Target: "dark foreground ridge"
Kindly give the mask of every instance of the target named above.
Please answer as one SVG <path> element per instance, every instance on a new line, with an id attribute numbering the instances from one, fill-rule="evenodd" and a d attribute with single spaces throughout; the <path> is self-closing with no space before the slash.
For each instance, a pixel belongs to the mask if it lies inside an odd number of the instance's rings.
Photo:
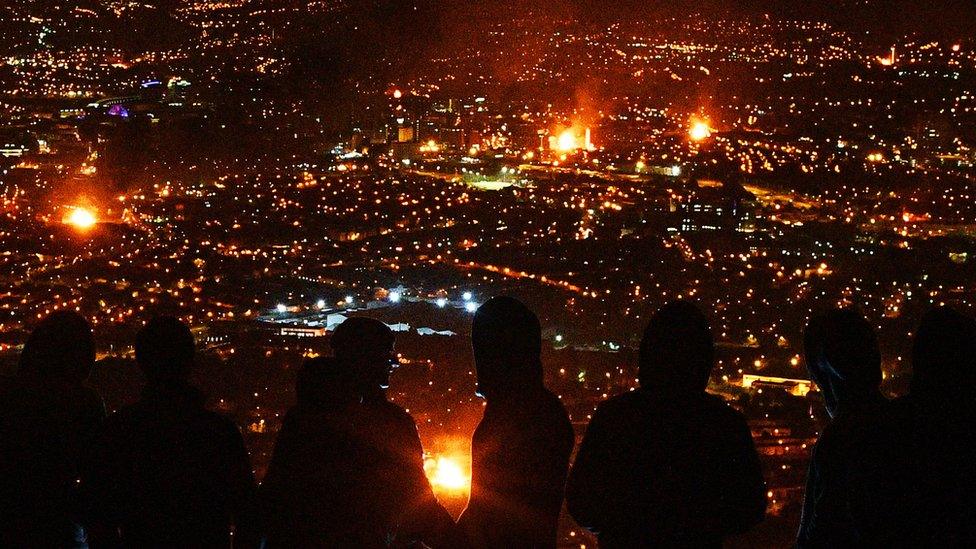
<path id="1" fill-rule="evenodd" d="M 307 359 L 297 378 L 297 404 L 286 413 L 263 484 L 256 484 L 242 435 L 232 421 L 206 408 L 204 396 L 188 381 L 195 364 L 195 340 L 186 325 L 172 317 L 155 317 L 136 335 L 136 360 L 147 380 L 139 401 L 107 416 L 100 396 L 85 384 L 96 359 L 92 329 L 82 317 L 69 311 L 52 314 L 39 324 L 25 345 L 17 372 L 0 386 L 0 544 L 4 547 L 384 547 L 556 547 L 558 517 L 564 500 L 573 519 L 597 536 L 602 547 L 717 547 L 763 521 L 768 497 L 755 447 L 743 415 L 705 389 L 716 358 L 708 317 L 690 302 L 671 302 L 657 311 L 645 329 L 639 352 L 639 388 L 607 399 L 594 414 L 572 467 L 573 430 L 561 401 L 544 385 L 540 320 L 524 304 L 510 297 L 495 297 L 478 308 L 471 330 L 478 393 L 485 401 L 484 416 L 471 441 L 471 490 L 468 505 L 456 523 L 436 498 L 424 470 L 423 448 L 412 416 L 385 396 L 396 361 L 394 333 L 383 322 L 352 317 L 338 326 L 330 339 L 334 356 Z M 873 328 L 856 309 L 833 309 L 811 319 L 805 334 L 805 358 L 811 377 L 820 389 L 830 418 L 813 451 L 797 543 L 800 547 L 895 546 L 972 546 L 976 541 L 975 469 L 976 321 L 944 306 L 925 314 L 914 337 L 911 395 L 892 401 L 881 394 L 881 356 Z"/>

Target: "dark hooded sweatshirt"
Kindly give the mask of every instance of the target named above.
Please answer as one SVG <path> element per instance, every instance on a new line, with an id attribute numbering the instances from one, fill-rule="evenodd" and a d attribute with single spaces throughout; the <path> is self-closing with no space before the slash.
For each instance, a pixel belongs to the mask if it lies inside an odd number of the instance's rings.
<path id="1" fill-rule="evenodd" d="M 765 487 L 750 431 L 742 415 L 702 388 L 701 392 L 687 394 L 641 389 L 615 397 L 601 404 L 591 421 L 569 478 L 567 496 L 568 509 L 579 524 L 597 534 L 601 547 L 720 547 L 724 536 L 743 531 L 763 520 L 766 504 Z"/>
<path id="2" fill-rule="evenodd" d="M 907 423 L 899 420 L 895 408 L 877 389 L 880 371 L 871 373 L 864 365 L 853 367 L 833 364 L 821 353 L 815 352 L 806 359 L 811 375 L 823 394 L 831 421 L 824 429 L 812 453 L 800 527 L 797 539 L 797 547 L 847 547 L 906 546 L 918 535 L 913 527 L 918 514 L 913 484 L 916 473 L 913 456 L 908 447 Z"/>

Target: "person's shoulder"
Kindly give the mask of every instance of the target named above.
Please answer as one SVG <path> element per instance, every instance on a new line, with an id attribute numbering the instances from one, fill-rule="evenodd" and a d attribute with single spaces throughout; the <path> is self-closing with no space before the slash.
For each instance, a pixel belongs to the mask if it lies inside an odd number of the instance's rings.
<path id="1" fill-rule="evenodd" d="M 598 405 L 595 413 L 604 418 L 614 418 L 636 414 L 643 414 L 646 409 L 650 406 L 650 401 L 647 395 L 642 391 L 638 389 L 619 394 L 605 400 Z"/>
<path id="2" fill-rule="evenodd" d="M 703 419 L 714 425 L 717 425 L 720 432 L 733 433 L 739 433 L 748 431 L 749 429 L 747 420 L 744 414 L 732 406 L 724 399 L 716 395 L 706 393 L 703 397 L 702 402 Z"/>
<path id="3" fill-rule="evenodd" d="M 375 414 L 379 420 L 389 423 L 397 427 L 404 428 L 408 427 L 412 429 L 416 430 L 416 424 L 411 415 L 402 407 L 394 403 L 387 400 L 369 403 L 368 410 Z"/>
<path id="4" fill-rule="evenodd" d="M 236 423 L 227 416 L 211 410 L 204 409 L 199 412 L 198 421 L 202 422 L 215 431 L 228 436 L 241 437 L 240 429 Z"/>

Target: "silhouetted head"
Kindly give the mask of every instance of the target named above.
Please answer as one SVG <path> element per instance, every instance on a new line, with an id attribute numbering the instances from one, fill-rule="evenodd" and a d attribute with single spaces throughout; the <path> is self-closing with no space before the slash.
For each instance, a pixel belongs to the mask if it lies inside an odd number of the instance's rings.
<path id="1" fill-rule="evenodd" d="M 968 399 L 972 401 L 976 392 L 976 321 L 948 307 L 938 307 L 923 316 L 914 340 L 912 353 L 913 377 L 911 384 L 912 398 L 962 402 Z"/>
<path id="2" fill-rule="evenodd" d="M 639 353 L 639 381 L 643 388 L 670 393 L 700 393 L 705 390 L 714 361 L 714 343 L 708 320 L 696 306 L 686 301 L 673 301 L 663 306 L 653 315 L 644 332 Z"/>
<path id="3" fill-rule="evenodd" d="M 164 385 L 185 382 L 189 377 L 194 361 L 195 344 L 192 334 L 188 327 L 175 317 L 159 316 L 150 320 L 137 334 L 135 346 L 136 359 L 150 385 Z"/>
<path id="4" fill-rule="evenodd" d="M 340 365 L 337 359 L 329 357 L 318 357 L 304 361 L 296 383 L 297 402 L 301 406 L 319 409 L 331 409 L 358 402 L 360 397 L 356 389 L 356 383 Z"/>
<path id="5" fill-rule="evenodd" d="M 389 379 L 393 369 L 397 363 L 394 353 L 395 335 L 387 325 L 377 320 L 363 317 L 351 317 L 342 322 L 334 331 L 330 343 L 336 357 L 349 372 L 358 379 L 358 384 L 363 395 L 371 399 L 379 396 L 389 385 Z"/>
<path id="6" fill-rule="evenodd" d="M 92 331 L 87 321 L 80 314 L 70 311 L 59 311 L 48 316 L 33 331 L 26 342 L 19 362 L 18 375 L 36 376 L 48 379 L 59 379 L 73 384 L 83 382 L 90 375 L 95 359 L 95 346 Z"/>
<path id="7" fill-rule="evenodd" d="M 487 398 L 514 392 L 520 389 L 541 385 L 543 381 L 541 358 L 541 326 L 535 314 L 519 301 L 511 297 L 502 296 L 491 299 L 479 307 L 473 319 L 472 340 L 477 373 L 478 394 Z"/>
<path id="8" fill-rule="evenodd" d="M 833 418 L 839 408 L 866 402 L 879 396 L 879 387 L 882 380 L 881 357 L 876 334 L 866 319 L 854 309 L 834 309 L 811 319 L 804 333 L 804 350 L 808 371 L 824 397 L 826 409 Z"/>

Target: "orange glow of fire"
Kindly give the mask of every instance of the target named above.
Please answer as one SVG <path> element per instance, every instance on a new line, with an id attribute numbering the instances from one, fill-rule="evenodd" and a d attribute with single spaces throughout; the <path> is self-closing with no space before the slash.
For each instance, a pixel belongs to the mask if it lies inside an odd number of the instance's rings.
<path id="1" fill-rule="evenodd" d="M 581 150 L 593 151 L 594 147 L 590 139 L 590 129 L 577 126 L 564 129 L 557 134 L 549 137 L 550 148 L 559 153 L 569 153 Z"/>
<path id="2" fill-rule="evenodd" d="M 469 474 L 461 464 L 461 459 L 455 456 L 438 456 L 426 458 L 424 465 L 425 472 L 435 491 L 450 493 L 460 493 L 469 491 L 471 479 Z"/>
<path id="3" fill-rule="evenodd" d="M 63 219 L 63 223 L 71 226 L 79 230 L 85 231 L 91 228 L 98 223 L 97 215 L 92 211 L 83 207 L 72 207 L 70 211 Z"/>
<path id="4" fill-rule="evenodd" d="M 711 135 L 712 129 L 706 120 L 696 119 L 692 119 L 689 131 L 689 136 L 692 141 L 699 142 L 708 139 Z"/>

